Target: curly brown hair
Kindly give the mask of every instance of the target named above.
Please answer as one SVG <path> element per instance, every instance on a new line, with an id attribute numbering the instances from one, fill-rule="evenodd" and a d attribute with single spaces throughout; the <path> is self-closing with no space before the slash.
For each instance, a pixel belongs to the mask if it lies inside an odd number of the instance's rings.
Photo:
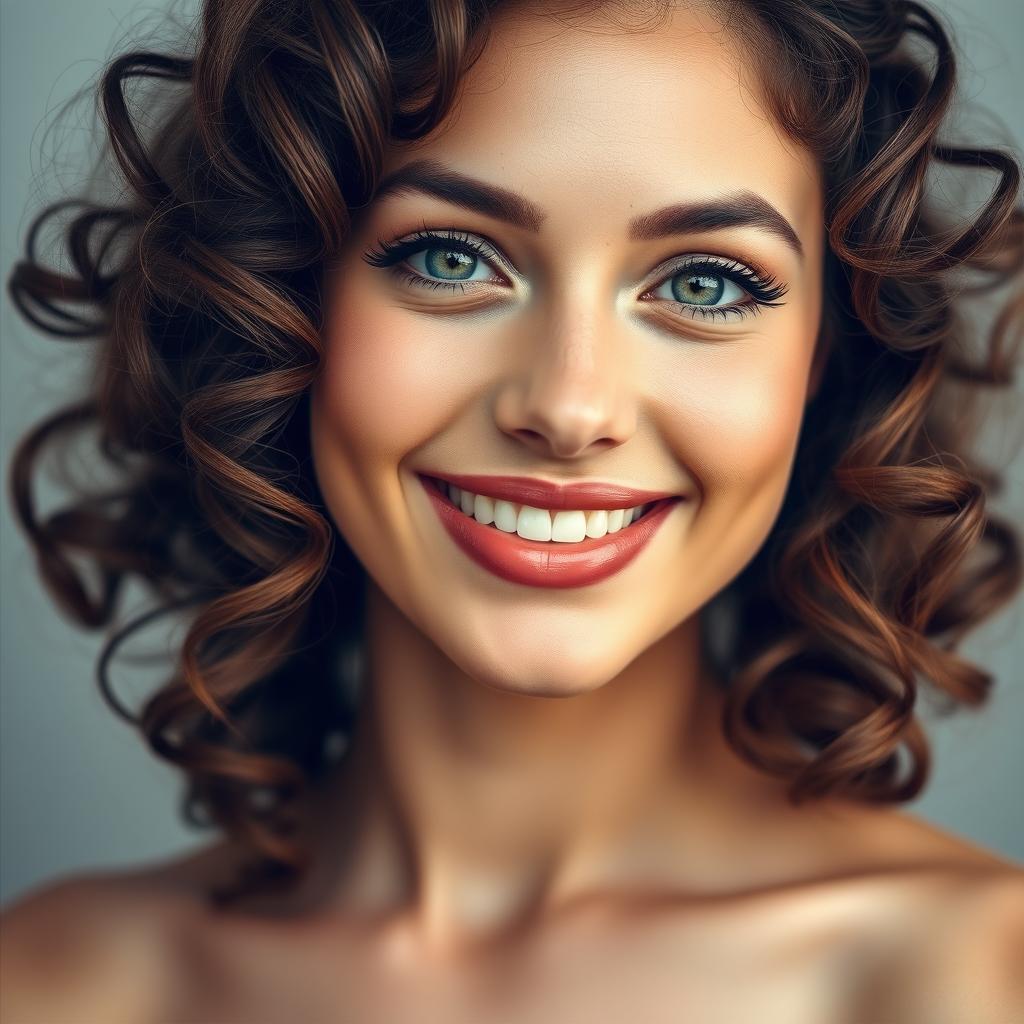
<path id="1" fill-rule="evenodd" d="M 129 52 L 108 64 L 99 86 L 110 151 L 123 181 L 118 202 L 77 199 L 52 204 L 36 216 L 8 286 L 19 311 L 39 329 L 62 338 L 97 338 L 95 376 L 88 393 L 38 424 L 15 449 L 9 478 L 16 514 L 34 548 L 43 581 L 63 611 L 86 628 L 113 623 L 122 586 L 132 577 L 148 586 L 155 606 L 110 633 L 100 657 L 99 684 L 112 708 L 139 727 L 156 753 L 185 771 L 188 820 L 216 824 L 256 856 L 249 886 L 301 877 L 309 854 L 298 837 L 298 799 L 327 771 L 358 713 L 358 695 L 338 685 L 340 658 L 361 633 L 365 572 L 331 521 L 312 473 L 307 402 L 321 363 L 321 271 L 346 238 L 352 214 L 372 200 L 388 142 L 422 138 L 450 112 L 462 76 L 482 50 L 495 1 L 455 0 L 380 4 L 349 0 L 205 0 L 193 55 Z M 704 611 L 725 630 L 714 658 L 727 691 L 723 731 L 736 750 L 762 770 L 790 781 L 792 800 L 834 794 L 867 801 L 907 801 L 923 788 L 929 746 L 914 712 L 918 689 L 926 681 L 953 706 L 984 701 L 992 676 L 955 654 L 964 635 L 1015 595 L 1023 572 L 1018 535 L 985 507 L 1002 479 L 970 454 L 982 388 L 1011 385 L 1019 341 L 1024 211 L 1017 207 L 1019 165 L 1005 152 L 939 141 L 956 82 L 952 44 L 935 15 L 914 0 L 720 0 L 712 5 L 756 62 L 777 124 L 819 159 L 826 187 L 826 290 L 821 339 L 828 351 L 820 386 L 807 408 L 788 492 L 772 532 L 754 559 Z M 194 610 L 173 673 L 137 713 L 123 705 L 109 684 L 108 662 L 123 640 L 155 617 Z M 119 485 L 84 493 L 42 520 L 35 511 L 30 481 L 42 451 L 91 426 Z M 929 205 L 930 174 L 943 166 L 993 172 L 995 187 L 980 210 L 952 225 Z M 75 275 L 58 274 L 37 259 L 40 226 L 69 209 L 80 209 L 61 230 Z M 989 331 L 974 331 L 961 310 L 965 293 L 1000 289 L 999 313 Z M 130 113 L 126 86 L 147 78 L 156 128 L 146 136 Z M 544 5 L 552 16 L 586 13 L 603 2 Z M 72 555 L 99 573 L 98 594 Z"/>

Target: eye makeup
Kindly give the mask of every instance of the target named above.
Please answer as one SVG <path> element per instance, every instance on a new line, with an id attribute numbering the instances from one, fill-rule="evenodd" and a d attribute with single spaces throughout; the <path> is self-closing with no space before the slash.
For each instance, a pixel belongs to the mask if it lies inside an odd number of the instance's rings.
<path id="1" fill-rule="evenodd" d="M 456 280 L 431 279 L 402 265 L 409 256 L 431 249 L 436 249 L 453 254 L 460 253 L 470 257 L 475 257 L 491 264 L 504 262 L 503 258 L 483 239 L 452 229 L 433 230 L 424 228 L 407 239 L 396 242 L 377 241 L 377 249 L 364 254 L 363 259 L 372 266 L 388 269 L 399 278 L 417 286 L 452 290 L 466 283 L 507 283 L 507 278 L 502 277 L 501 282 L 463 282 Z"/>
<path id="2" fill-rule="evenodd" d="M 783 305 L 779 301 L 788 289 L 772 275 L 763 275 L 735 259 L 705 254 L 689 254 L 674 262 L 640 298 L 645 301 L 668 302 L 685 317 L 707 319 L 732 317 L 738 319 L 760 312 L 762 308 Z M 363 258 L 369 265 L 384 269 L 403 282 L 415 288 L 466 292 L 466 284 L 472 290 L 482 284 L 508 284 L 508 278 L 499 272 L 497 278 L 489 280 L 465 280 L 431 277 L 410 265 L 408 259 L 422 253 L 439 252 L 448 257 L 456 257 L 454 267 L 450 262 L 445 271 L 459 272 L 467 269 L 475 273 L 477 260 L 493 268 L 506 262 L 489 243 L 477 236 L 453 229 L 429 229 L 425 227 L 407 238 L 391 243 L 378 238 L 376 248 L 364 254 Z M 653 296 L 654 291 L 686 274 L 685 286 L 705 298 L 710 291 L 716 304 L 730 288 L 747 296 L 745 301 L 733 301 L 723 306 L 703 301 L 690 302 Z"/>

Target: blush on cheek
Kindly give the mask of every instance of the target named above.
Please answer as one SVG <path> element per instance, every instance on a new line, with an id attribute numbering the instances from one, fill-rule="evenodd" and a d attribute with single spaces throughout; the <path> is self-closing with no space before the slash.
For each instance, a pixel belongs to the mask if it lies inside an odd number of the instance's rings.
<path id="1" fill-rule="evenodd" d="M 708 410 L 708 423 L 715 431 L 714 445 L 708 448 L 717 455 L 716 465 L 705 467 L 711 493 L 719 501 L 722 519 L 718 527 L 729 530 L 735 563 L 732 571 L 737 571 L 753 557 L 771 532 L 783 502 L 793 466 L 805 404 L 806 386 L 804 367 L 779 364 L 764 367 L 760 378 L 742 377 L 730 394 L 716 394 L 713 408 Z"/>
<path id="2" fill-rule="evenodd" d="M 720 444 L 733 454 L 736 463 L 738 481 L 770 474 L 782 463 L 788 463 L 795 449 L 803 410 L 803 392 L 786 381 L 779 387 L 772 387 L 769 381 L 762 386 L 750 386 L 721 397 L 715 410 L 709 414 L 709 423 L 714 425 Z"/>
<path id="3" fill-rule="evenodd" d="M 362 312 L 339 303 L 332 312 L 325 335 L 326 360 L 320 384 L 320 399 L 325 405 L 324 416 L 351 444 L 351 449 L 366 457 L 374 453 L 395 461 L 436 432 L 438 425 L 438 395 L 452 395 L 453 387 L 432 336 L 437 331 L 418 324 L 409 315 L 383 309 Z"/>
<path id="4" fill-rule="evenodd" d="M 680 452 L 694 478 L 709 497 L 714 494 L 753 497 L 752 493 L 786 478 L 795 452 L 806 399 L 806 367 L 799 351 L 779 352 L 780 345 L 773 345 L 774 358 L 763 355 L 755 345 L 737 345 L 729 352 L 717 351 L 661 377 L 671 382 L 659 397 L 661 427 L 674 450 Z"/>
<path id="5" fill-rule="evenodd" d="M 776 522 L 784 498 L 793 463 L 799 431 L 801 407 L 800 396 L 788 388 L 756 387 L 751 378 L 740 377 L 732 389 L 709 387 L 694 390 L 690 402 L 678 407 L 671 446 L 680 454 L 700 488 L 699 501 L 680 556 L 686 561 L 685 577 L 693 587 L 710 596 L 728 584 L 760 550 Z"/>

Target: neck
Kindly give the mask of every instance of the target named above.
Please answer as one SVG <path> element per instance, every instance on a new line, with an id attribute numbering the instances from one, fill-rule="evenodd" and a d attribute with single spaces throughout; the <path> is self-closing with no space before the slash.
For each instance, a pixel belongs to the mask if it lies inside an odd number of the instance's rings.
<path id="1" fill-rule="evenodd" d="M 661 639 L 604 686 L 567 699 L 500 692 L 465 675 L 371 583 L 366 611 L 367 672 L 356 732 L 331 794 L 333 819 L 344 832 L 338 901 L 359 912 L 400 917 L 442 945 L 457 935 L 503 930 L 603 890 L 649 887 L 678 876 L 682 856 L 711 865 L 717 855 L 710 838 L 721 834 L 723 795 L 754 788 L 763 803 L 765 789 L 727 748 L 720 734 L 721 695 L 702 666 L 699 624 L 694 617 Z"/>

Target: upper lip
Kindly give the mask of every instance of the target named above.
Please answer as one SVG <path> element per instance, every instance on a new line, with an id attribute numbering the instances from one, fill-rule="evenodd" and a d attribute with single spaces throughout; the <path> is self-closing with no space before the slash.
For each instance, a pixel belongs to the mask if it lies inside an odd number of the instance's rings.
<path id="1" fill-rule="evenodd" d="M 557 483 L 535 478 L 517 476 L 460 474 L 431 472 L 420 474 L 448 482 L 470 492 L 538 508 L 582 510 L 604 509 L 608 510 L 623 509 L 679 496 L 674 492 L 639 489 L 612 482 L 591 482 Z"/>

